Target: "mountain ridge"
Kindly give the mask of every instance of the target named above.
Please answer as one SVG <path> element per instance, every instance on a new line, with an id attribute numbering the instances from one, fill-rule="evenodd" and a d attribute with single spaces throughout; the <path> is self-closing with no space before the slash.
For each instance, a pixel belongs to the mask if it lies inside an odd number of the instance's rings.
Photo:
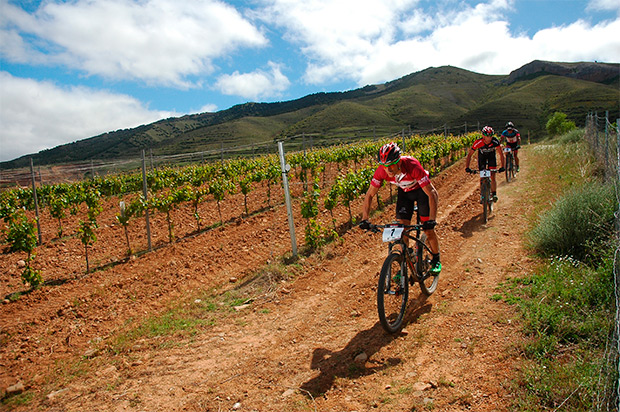
<path id="1" fill-rule="evenodd" d="M 579 125 L 589 111 L 609 111 L 620 117 L 620 64 L 591 62 L 560 63 L 535 60 L 505 75 L 485 75 L 452 66 L 431 67 L 382 84 L 369 85 L 348 91 L 314 93 L 294 100 L 265 103 L 247 102 L 216 112 L 189 114 L 180 117 L 163 119 L 133 128 L 108 132 L 0 163 L 0 168 L 7 169 L 27 166 L 31 157 L 37 165 L 54 164 L 88 160 L 119 159 L 138 156 L 142 149 L 152 149 L 154 154 L 168 154 L 209 150 L 224 144 L 228 146 L 266 142 L 304 133 L 331 136 L 350 133 L 351 129 L 362 127 L 377 128 L 381 131 L 399 130 L 407 126 L 416 130 L 432 129 L 443 125 L 472 124 L 484 123 L 500 129 L 507 120 L 513 121 L 522 131 L 543 132 L 547 116 L 554 111 L 563 111 Z M 572 101 L 562 96 L 574 96 Z"/>

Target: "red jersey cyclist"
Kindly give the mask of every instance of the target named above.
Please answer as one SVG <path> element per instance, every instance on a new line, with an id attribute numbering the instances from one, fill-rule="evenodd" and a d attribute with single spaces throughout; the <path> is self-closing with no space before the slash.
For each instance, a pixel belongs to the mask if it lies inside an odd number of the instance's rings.
<path id="1" fill-rule="evenodd" d="M 497 164 L 496 153 L 500 155 L 501 165 L 499 172 L 503 172 L 505 169 L 505 159 L 499 140 L 494 135 L 493 129 L 489 126 L 485 126 L 482 130 L 483 138 L 478 139 L 474 142 L 467 155 L 466 162 L 466 172 L 470 173 L 473 171 L 469 168 L 472 155 L 476 151 L 478 151 L 478 169 L 483 170 L 487 169 L 492 170 L 497 169 Z M 497 202 L 497 186 L 495 173 L 491 173 L 491 189 L 493 202 Z"/>
<path id="2" fill-rule="evenodd" d="M 418 213 L 428 240 L 429 249 L 432 251 L 431 271 L 436 274 L 441 273 L 441 267 L 438 238 L 434 230 L 436 223 L 438 200 L 438 194 L 431 182 L 427 171 L 423 168 L 418 160 L 410 156 L 401 156 L 401 149 L 394 143 L 389 143 L 380 148 L 378 155 L 378 161 L 380 165 L 376 170 L 364 199 L 360 228 L 368 230 L 370 226 L 369 217 L 372 201 L 384 181 L 398 186 L 398 191 L 396 207 L 396 218 L 399 223 L 410 226 L 415 203 L 417 203 Z"/>
<path id="3" fill-rule="evenodd" d="M 505 124 L 505 130 L 501 133 L 502 140 L 504 140 L 507 147 L 511 148 L 514 156 L 516 169 L 517 173 L 519 170 L 519 165 L 518 150 L 520 147 L 521 141 L 521 137 L 519 132 L 511 121 Z"/>

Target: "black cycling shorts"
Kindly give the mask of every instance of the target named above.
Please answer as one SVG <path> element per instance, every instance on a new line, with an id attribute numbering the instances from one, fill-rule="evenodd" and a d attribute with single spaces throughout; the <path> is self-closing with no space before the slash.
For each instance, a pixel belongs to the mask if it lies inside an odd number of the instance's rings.
<path id="1" fill-rule="evenodd" d="M 497 167 L 496 154 L 494 150 L 493 152 L 487 153 L 478 153 L 478 169 L 482 170 L 489 169 L 493 169 Z"/>
<path id="2" fill-rule="evenodd" d="M 420 188 L 406 192 L 400 188 L 398 188 L 398 192 L 396 206 L 396 219 L 411 220 L 414 210 L 415 205 L 417 202 L 418 213 L 422 221 L 428 220 L 430 209 L 428 196 L 421 187 Z"/>

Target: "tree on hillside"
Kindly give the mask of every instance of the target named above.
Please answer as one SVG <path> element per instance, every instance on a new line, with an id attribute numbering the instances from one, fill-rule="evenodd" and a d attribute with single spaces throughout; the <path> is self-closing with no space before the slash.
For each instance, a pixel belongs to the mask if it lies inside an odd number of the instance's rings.
<path id="1" fill-rule="evenodd" d="M 546 130 L 550 136 L 559 136 L 564 134 L 576 128 L 575 122 L 567 120 L 567 114 L 560 112 L 555 112 L 549 119 L 546 125 Z"/>

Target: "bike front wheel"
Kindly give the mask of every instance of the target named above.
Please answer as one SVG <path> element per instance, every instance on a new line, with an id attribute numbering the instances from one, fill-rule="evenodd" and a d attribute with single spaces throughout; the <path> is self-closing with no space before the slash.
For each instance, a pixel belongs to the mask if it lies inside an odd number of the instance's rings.
<path id="1" fill-rule="evenodd" d="M 492 201 L 490 197 L 491 196 L 490 189 L 490 183 L 484 179 L 481 186 L 481 196 L 483 207 L 483 220 L 485 224 L 488 223 L 488 218 L 491 210 L 491 205 Z"/>
<path id="2" fill-rule="evenodd" d="M 427 237 L 425 233 L 423 233 L 420 238 L 420 243 L 417 244 L 416 264 L 416 268 L 418 280 L 421 290 L 424 295 L 429 296 L 436 290 L 439 278 L 439 274 L 432 273 L 430 264 L 432 257 L 431 253 L 423 246 L 427 243 Z"/>
<path id="3" fill-rule="evenodd" d="M 392 333 L 399 332 L 402 328 L 408 297 L 408 284 L 406 264 L 403 257 L 400 253 L 391 253 L 385 260 L 380 273 L 377 291 L 377 301 L 378 313 L 381 325 L 387 332 Z"/>

